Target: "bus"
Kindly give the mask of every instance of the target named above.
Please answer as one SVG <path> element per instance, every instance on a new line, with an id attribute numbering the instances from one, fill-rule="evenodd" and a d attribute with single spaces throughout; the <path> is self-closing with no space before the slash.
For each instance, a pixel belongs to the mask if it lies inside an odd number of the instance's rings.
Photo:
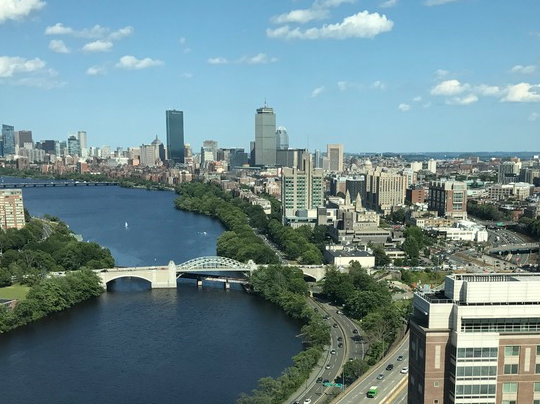
<path id="1" fill-rule="evenodd" d="M 367 397 L 370 398 L 374 398 L 378 393 L 378 387 L 376 386 L 371 386 L 368 391 L 367 393 Z"/>

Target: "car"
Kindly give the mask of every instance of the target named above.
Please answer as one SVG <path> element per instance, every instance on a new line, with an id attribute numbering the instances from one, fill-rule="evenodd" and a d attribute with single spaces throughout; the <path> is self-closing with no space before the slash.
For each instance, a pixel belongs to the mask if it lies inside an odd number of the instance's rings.
<path id="1" fill-rule="evenodd" d="M 304 400 L 304 404 L 311 404 L 312 400 L 309 398 Z"/>
<path id="2" fill-rule="evenodd" d="M 328 319 L 331 317 L 327 314 L 323 316 L 324 319 Z"/>
<path id="3" fill-rule="evenodd" d="M 335 328 L 339 327 L 338 326 L 337 322 L 336 324 L 335 322 L 332 327 Z"/>
<path id="4" fill-rule="evenodd" d="M 341 336 L 337 338 L 337 341 L 341 341 L 339 342 L 343 341 L 343 339 Z"/>
<path id="5" fill-rule="evenodd" d="M 343 348 L 343 343 L 338 343 L 338 348 Z"/>
<path id="6" fill-rule="evenodd" d="M 354 358 L 351 357 L 347 360 L 350 362 L 354 361 Z"/>
<path id="7" fill-rule="evenodd" d="M 380 374 L 377 376 L 377 380 L 381 380 L 384 379 L 384 374 L 380 373 L 382 374 Z"/>
<path id="8" fill-rule="evenodd" d="M 387 371 L 390 371 L 394 369 L 394 365 L 392 364 L 388 364 L 386 368 Z"/>
<path id="9" fill-rule="evenodd" d="M 342 314 L 344 313 L 340 310 L 337 310 L 337 314 L 341 315 Z"/>
<path id="10" fill-rule="evenodd" d="M 403 355 L 399 355 L 397 358 L 397 361 L 403 361 L 404 358 Z"/>
<path id="11" fill-rule="evenodd" d="M 329 379 L 324 379 L 323 384 L 328 383 L 330 383 Z"/>
<path id="12" fill-rule="evenodd" d="M 316 381 L 316 383 L 322 383 L 323 379 L 322 377 L 318 377 Z"/>
<path id="13" fill-rule="evenodd" d="M 409 368 L 410 367 L 406 366 L 402 368 L 400 372 L 400 373 L 405 374 L 407 374 L 409 370 Z"/>
<path id="14" fill-rule="evenodd" d="M 352 330 L 353 334 L 358 334 L 358 330 L 356 329 L 354 329 Z"/>
<path id="15" fill-rule="evenodd" d="M 301 403 L 297 400 L 296 400 L 292 403 L 295 404 L 299 404 Z"/>
<path id="16" fill-rule="evenodd" d="M 331 350 L 330 352 L 333 356 L 334 354 L 335 356 L 336 352 L 335 350 Z"/>
<path id="17" fill-rule="evenodd" d="M 331 366 L 332 365 L 328 364 L 325 366 L 325 370 L 326 368 L 327 370 L 331 368 Z"/>

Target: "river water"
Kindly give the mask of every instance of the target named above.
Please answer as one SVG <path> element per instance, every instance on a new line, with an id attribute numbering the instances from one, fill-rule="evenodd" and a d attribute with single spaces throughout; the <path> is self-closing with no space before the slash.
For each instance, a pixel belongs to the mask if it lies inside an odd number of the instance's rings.
<path id="1" fill-rule="evenodd" d="M 194 283 L 181 282 L 176 290 L 148 290 L 143 281 L 126 281 L 94 300 L 83 303 L 70 310 L 49 317 L 0 337 L 0 402 L 8 404 L 114 403 L 118 404 L 137 403 L 234 403 L 240 392 L 255 388 L 260 377 L 277 376 L 291 363 L 290 358 L 302 349 L 298 337 L 299 324 L 286 317 L 278 308 L 259 298 L 239 290 L 224 291 L 218 284 L 197 289 Z M 203 216 L 177 211 L 173 207 L 174 193 L 114 187 L 51 187 L 47 188 L 25 188 L 23 192 L 24 204 L 33 216 L 48 214 L 60 217 L 75 232 L 110 249 L 119 265 L 164 265 L 173 259 L 177 264 L 199 256 L 215 255 L 215 241 L 224 229 L 216 220 Z"/>

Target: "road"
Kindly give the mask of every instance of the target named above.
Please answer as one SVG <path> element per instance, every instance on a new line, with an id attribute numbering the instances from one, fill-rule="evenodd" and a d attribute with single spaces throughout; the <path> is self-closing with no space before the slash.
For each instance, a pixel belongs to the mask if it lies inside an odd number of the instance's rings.
<path id="1" fill-rule="evenodd" d="M 408 335 L 400 344 L 393 354 L 388 356 L 377 366 L 371 369 L 366 375 L 362 376 L 361 381 L 356 384 L 342 395 L 339 399 L 334 402 L 336 404 L 355 404 L 364 401 L 371 404 L 377 404 L 383 402 L 396 386 L 405 379 L 408 378 L 408 374 L 399 373 L 404 366 L 408 366 L 409 340 Z M 371 386 L 377 386 L 379 390 L 378 396 L 368 399 L 366 395 Z M 385 370 L 389 364 L 394 364 L 394 369 L 390 371 Z M 381 380 L 377 380 L 377 376 L 382 373 L 385 377 Z M 404 361 L 396 361 L 399 355 L 404 357 Z M 398 403 L 394 399 L 391 403 Z M 398 397 L 401 397 L 402 391 Z"/>
<path id="2" fill-rule="evenodd" d="M 329 350 L 335 350 L 335 354 L 331 354 L 325 353 L 326 357 L 323 364 L 316 376 L 331 382 L 341 383 L 341 380 L 335 380 L 337 376 L 341 374 L 343 365 L 350 358 L 362 358 L 365 354 L 365 347 L 363 342 L 357 342 L 352 339 L 356 334 L 352 332 L 357 327 L 352 321 L 342 314 L 337 314 L 338 308 L 325 303 L 316 302 L 310 299 L 310 305 L 317 308 L 322 315 L 328 314 L 330 318 L 326 320 L 331 327 L 331 342 Z M 308 382 L 301 394 L 296 395 L 290 402 L 299 401 L 301 404 L 305 399 L 310 398 L 313 404 L 329 402 L 333 396 L 340 392 L 339 388 L 331 387 L 326 387 L 321 383 L 312 382 Z M 343 347 L 339 349 L 338 345 L 342 341 Z M 333 324 L 337 324 L 336 328 Z M 341 341 L 337 340 L 341 337 Z"/>

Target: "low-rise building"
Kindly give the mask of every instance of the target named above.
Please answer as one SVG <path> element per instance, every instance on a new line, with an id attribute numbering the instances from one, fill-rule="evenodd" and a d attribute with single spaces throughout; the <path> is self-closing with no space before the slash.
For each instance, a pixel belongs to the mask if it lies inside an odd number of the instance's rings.
<path id="1" fill-rule="evenodd" d="M 324 255 L 325 260 L 330 264 L 337 266 L 349 266 L 353 261 L 357 261 L 364 268 L 373 268 L 375 265 L 375 257 L 364 250 L 360 250 L 348 248 L 341 248 L 334 246 L 333 248 L 325 250 Z"/>

